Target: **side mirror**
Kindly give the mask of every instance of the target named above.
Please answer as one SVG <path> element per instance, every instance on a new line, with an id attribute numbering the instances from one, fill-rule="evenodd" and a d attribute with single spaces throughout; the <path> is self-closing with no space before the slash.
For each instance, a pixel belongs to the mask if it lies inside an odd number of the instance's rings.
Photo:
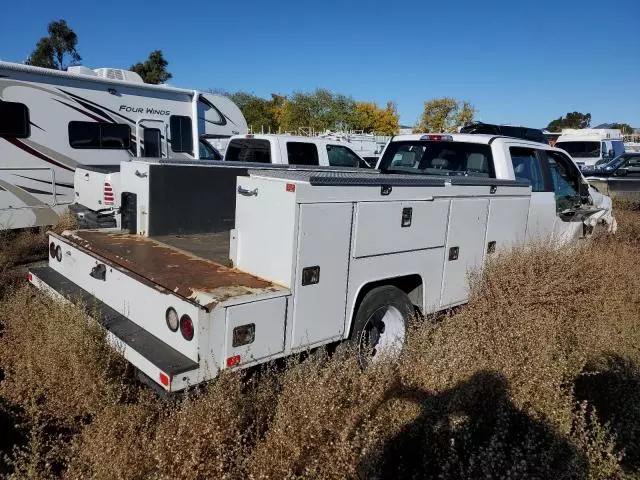
<path id="1" fill-rule="evenodd" d="M 615 154 L 614 150 L 612 149 L 611 148 L 608 152 L 608 157 L 612 159 L 614 158 Z"/>

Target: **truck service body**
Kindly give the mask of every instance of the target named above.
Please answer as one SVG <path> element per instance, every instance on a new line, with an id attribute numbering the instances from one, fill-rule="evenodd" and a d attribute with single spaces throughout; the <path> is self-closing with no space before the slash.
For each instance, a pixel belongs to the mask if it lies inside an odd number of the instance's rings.
<path id="1" fill-rule="evenodd" d="M 578 172 L 574 177 L 561 170 L 562 178 L 575 179 L 577 191 L 571 201 L 566 186 L 553 177 L 554 156 L 563 152 L 538 143 L 485 135 L 412 135 L 394 138 L 385 149 L 378 170 L 272 167 L 247 170 L 242 164 L 134 160 L 122 163 L 123 230 L 81 231 L 50 234 L 50 265 L 29 271 L 30 282 L 51 294 L 72 300 L 79 299 L 99 313 L 96 319 L 105 327 L 109 340 L 149 380 L 166 391 L 176 391 L 215 377 L 224 369 L 248 367 L 311 348 L 348 339 L 355 344 L 362 364 L 397 354 L 405 341 L 406 327 L 416 309 L 427 314 L 467 302 L 469 274 L 494 254 L 542 236 L 552 236 L 566 242 L 585 236 L 593 222 L 615 223 L 604 196 L 594 200 Z M 543 183 L 533 176 L 534 183 L 552 191 L 532 192 L 531 181 L 522 176 L 541 167 Z M 182 182 L 191 184 L 193 192 L 180 202 L 173 202 L 183 195 Z M 204 202 L 198 192 L 209 191 Z"/>
<path id="2" fill-rule="evenodd" d="M 211 151 L 210 141 L 248 132 L 246 122 L 237 106 L 226 97 L 163 85 L 146 85 L 136 73 L 118 69 L 91 69 L 84 67 L 70 67 L 67 72 L 4 62 L 0 62 L 0 229 L 21 228 L 54 224 L 74 200 L 74 172 L 85 165 L 89 168 L 118 167 L 121 161 L 134 157 L 200 158 L 202 149 Z"/>

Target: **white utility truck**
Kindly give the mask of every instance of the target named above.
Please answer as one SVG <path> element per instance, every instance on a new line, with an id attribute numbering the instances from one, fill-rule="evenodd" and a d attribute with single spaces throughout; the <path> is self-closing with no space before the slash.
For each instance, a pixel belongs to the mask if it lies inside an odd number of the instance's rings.
<path id="1" fill-rule="evenodd" d="M 395 136 L 385 149 L 378 170 L 269 167 L 246 171 L 247 165 L 138 159 L 122 163 L 123 230 L 83 230 L 49 234 L 50 265 L 29 270 L 29 282 L 57 297 L 83 303 L 106 330 L 109 341 L 139 370 L 141 378 L 166 391 L 177 391 L 216 377 L 221 370 L 247 367 L 327 344 L 350 339 L 362 365 L 398 354 L 404 344 L 407 326 L 416 313 L 434 312 L 465 303 L 468 298 L 468 274 L 497 252 L 542 236 L 557 236 L 563 241 L 584 237 L 597 222 L 614 223 L 607 197 L 593 197 L 571 159 L 561 151 L 539 143 L 488 135 L 426 135 Z"/>
<path id="2" fill-rule="evenodd" d="M 554 146 L 563 149 L 572 156 L 574 160 L 581 170 L 587 171 L 595 169 L 596 164 L 605 163 L 625 152 L 625 148 L 622 135 L 619 129 L 563 129 Z"/>

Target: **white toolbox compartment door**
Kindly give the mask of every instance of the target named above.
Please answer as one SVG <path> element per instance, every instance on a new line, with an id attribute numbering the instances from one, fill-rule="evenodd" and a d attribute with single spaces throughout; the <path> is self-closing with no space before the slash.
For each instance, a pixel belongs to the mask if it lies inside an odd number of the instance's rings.
<path id="1" fill-rule="evenodd" d="M 462 303 L 468 299 L 469 289 L 469 273 L 482 266 L 485 250 L 485 239 L 487 223 L 489 200 L 485 198 L 473 198 L 461 199 L 452 199 L 446 246 L 445 250 L 443 283 L 441 299 L 441 307 Z"/>
<path id="2" fill-rule="evenodd" d="M 449 206 L 449 200 L 426 201 L 359 202 L 357 206 L 356 221 L 356 227 L 353 256 L 356 258 L 417 250 L 444 246 L 445 241 L 447 218 Z"/>
<path id="3" fill-rule="evenodd" d="M 353 208 L 351 203 L 335 203 L 333 204 L 300 204 L 300 214 L 297 263 L 295 284 L 292 349 L 305 348 L 319 343 L 342 338 L 346 305 L 349 252 Z M 318 283 L 305 282 L 305 269 L 319 269 Z"/>
<path id="4" fill-rule="evenodd" d="M 486 241 L 487 253 L 497 252 L 507 250 L 517 245 L 524 243 L 526 232 L 530 200 L 528 196 L 521 198 L 491 198 L 489 208 L 489 217 L 487 227 L 487 236 Z"/>
<path id="5" fill-rule="evenodd" d="M 227 329 L 226 333 L 227 359 L 240 355 L 240 361 L 234 364 L 242 365 L 283 352 L 284 348 L 285 328 L 288 296 L 265 299 L 249 303 L 226 307 L 226 321 Z M 254 332 L 253 339 L 250 343 L 234 346 L 234 331 L 237 327 L 239 332 L 252 328 Z"/>
<path id="6" fill-rule="evenodd" d="M 237 181 L 236 210 L 236 244 L 231 256 L 237 268 L 287 287 L 291 286 L 293 271 L 295 231 L 296 194 L 294 189 L 288 189 L 287 183 L 279 180 L 258 178 L 238 177 Z"/>

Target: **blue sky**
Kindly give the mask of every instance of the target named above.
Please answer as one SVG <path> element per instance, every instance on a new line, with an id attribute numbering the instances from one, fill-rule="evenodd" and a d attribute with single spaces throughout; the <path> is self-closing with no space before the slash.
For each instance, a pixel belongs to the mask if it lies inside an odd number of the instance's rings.
<path id="1" fill-rule="evenodd" d="M 469 101 L 478 109 L 479 119 L 489 122 L 544 126 L 551 120 L 574 110 L 592 113 L 593 124 L 616 121 L 640 126 L 640 0 L 599 1 L 443 1 L 401 1 L 382 4 L 326 0 L 322 2 L 186 1 L 141 2 L 113 0 L 106 2 L 33 0 L 29 2 L 4 2 L 0 25 L 0 60 L 23 62 L 45 31 L 49 21 L 64 17 L 79 36 L 78 49 L 87 67 L 128 67 L 155 49 L 163 49 L 174 77 L 170 83 L 179 87 L 249 91 L 261 96 L 323 87 L 367 101 L 396 101 L 403 124 L 414 124 L 426 99 L 447 96 Z"/>

